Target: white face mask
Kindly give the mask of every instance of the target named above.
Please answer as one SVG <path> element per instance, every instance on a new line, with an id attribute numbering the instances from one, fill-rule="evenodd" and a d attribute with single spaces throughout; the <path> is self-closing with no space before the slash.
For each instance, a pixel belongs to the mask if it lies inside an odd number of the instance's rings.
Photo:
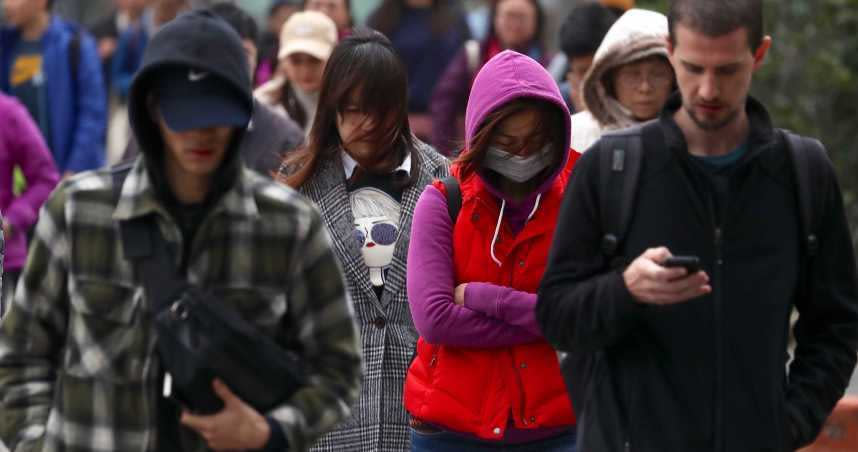
<path id="1" fill-rule="evenodd" d="M 494 171 L 515 182 L 520 183 L 526 182 L 534 177 L 550 165 L 553 161 L 552 156 L 553 152 L 552 143 L 548 143 L 539 151 L 527 157 L 516 156 L 496 147 L 489 147 L 483 161 L 483 166 Z"/>

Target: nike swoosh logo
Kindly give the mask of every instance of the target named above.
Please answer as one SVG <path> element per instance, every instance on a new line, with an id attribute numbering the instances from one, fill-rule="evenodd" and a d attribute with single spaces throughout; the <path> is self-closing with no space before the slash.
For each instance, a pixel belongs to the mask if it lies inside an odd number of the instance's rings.
<path id="1" fill-rule="evenodd" d="M 199 72 L 189 71 L 188 78 L 191 82 L 197 82 L 205 78 L 210 74 L 206 72 Z"/>

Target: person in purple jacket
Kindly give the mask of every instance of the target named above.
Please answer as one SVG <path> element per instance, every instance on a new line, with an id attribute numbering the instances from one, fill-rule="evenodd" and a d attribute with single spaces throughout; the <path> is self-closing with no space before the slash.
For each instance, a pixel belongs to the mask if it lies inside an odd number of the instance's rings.
<path id="1" fill-rule="evenodd" d="M 414 324 L 421 337 L 405 382 L 404 403 L 411 416 L 412 452 L 489 450 L 575 452 L 575 419 L 554 351 L 544 338 L 535 320 L 536 291 L 543 275 L 564 189 L 578 153 L 570 150 L 570 121 L 566 105 L 553 78 L 537 61 L 509 49 L 492 58 L 476 76 L 466 113 L 466 145 L 450 171 L 454 177 L 438 181 L 424 190 L 416 206 L 411 227 L 407 279 L 408 297 Z M 461 203 L 458 213 L 450 208 L 458 198 Z"/>
<path id="2" fill-rule="evenodd" d="M 26 260 L 27 254 L 27 230 L 36 222 L 39 210 L 59 180 L 59 174 L 54 164 L 52 156 L 34 122 L 23 105 L 13 98 L 0 93 L 0 211 L 3 217 L 2 226 L 6 249 L 3 278 L 3 292 L 0 298 L 0 316 L 4 312 Z M 26 181 L 26 188 L 17 196 L 14 191 L 14 168 L 19 167 Z"/>

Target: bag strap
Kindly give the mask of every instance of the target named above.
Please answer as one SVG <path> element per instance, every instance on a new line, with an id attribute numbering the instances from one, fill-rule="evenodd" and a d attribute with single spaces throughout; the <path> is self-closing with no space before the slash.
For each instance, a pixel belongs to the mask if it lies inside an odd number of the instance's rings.
<path id="1" fill-rule="evenodd" d="M 783 130 L 783 134 L 790 154 L 797 185 L 796 190 L 799 207 L 802 232 L 806 254 L 810 258 L 815 257 L 819 250 L 817 230 L 819 214 L 818 209 L 818 193 L 821 186 L 819 179 L 824 170 L 825 161 L 827 157 L 826 150 L 819 140 L 799 135 Z"/>
<path id="2" fill-rule="evenodd" d="M 68 49 L 69 66 L 72 78 L 75 82 L 75 86 L 79 76 L 78 72 L 80 64 L 81 54 L 81 30 L 75 27 L 74 34 L 69 42 Z"/>
<path id="3" fill-rule="evenodd" d="M 158 312 L 174 301 L 174 297 L 187 287 L 187 282 L 178 276 L 175 262 L 157 223 L 157 214 L 151 214 L 140 217 L 119 221 L 119 230 L 125 258 L 135 262 L 145 291 L 150 302 L 149 309 L 153 312 Z M 130 172 L 131 163 L 114 166 L 112 170 L 114 204 L 118 202 L 124 182 Z"/>
<path id="4" fill-rule="evenodd" d="M 604 234 L 602 240 L 602 253 L 610 260 L 615 258 L 627 230 L 633 209 L 642 161 L 642 138 L 639 126 L 621 133 L 604 134 L 600 141 L 600 180 L 602 185 L 600 192 L 600 213 Z"/>
<path id="5" fill-rule="evenodd" d="M 457 218 L 462 206 L 462 197 L 461 188 L 458 179 L 452 176 L 450 176 L 441 180 L 446 192 L 448 213 L 450 217 L 452 224 L 456 225 Z"/>
<path id="6" fill-rule="evenodd" d="M 828 163 L 825 149 L 821 142 L 815 139 L 801 136 L 785 130 L 781 130 L 788 149 L 795 176 L 796 186 L 796 195 L 799 211 L 801 232 L 803 239 L 803 248 L 806 258 L 802 260 L 801 269 L 803 276 L 799 278 L 798 296 L 803 299 L 808 299 L 812 296 L 813 288 L 813 278 L 812 274 L 815 258 L 819 251 L 819 246 L 817 233 L 818 221 L 821 217 L 820 206 L 820 195 L 825 167 Z"/>

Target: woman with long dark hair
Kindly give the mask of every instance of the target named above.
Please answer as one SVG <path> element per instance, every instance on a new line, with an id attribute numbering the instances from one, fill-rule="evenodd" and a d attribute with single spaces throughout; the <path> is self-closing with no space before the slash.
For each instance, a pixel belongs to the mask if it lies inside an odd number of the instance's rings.
<path id="1" fill-rule="evenodd" d="M 459 1 L 453 0 L 384 0 L 368 21 L 369 26 L 385 34 L 390 40 L 408 69 L 409 85 L 408 111 L 412 114 L 412 125 L 416 134 L 422 138 L 428 139 L 431 132 L 431 123 L 427 114 L 432 93 L 443 72 L 461 46 L 470 36 L 466 17 Z"/>
<path id="2" fill-rule="evenodd" d="M 316 119 L 309 135 L 307 147 L 292 154 L 284 162 L 280 178 L 317 204 L 332 236 L 337 255 L 344 269 L 360 328 L 365 376 L 359 399 L 349 418 L 317 444 L 316 450 L 344 451 L 405 450 L 409 448 L 408 418 L 401 401 L 405 374 L 417 340 L 409 309 L 405 283 L 407 258 L 413 209 L 423 188 L 434 180 L 448 175 L 448 161 L 412 135 L 407 118 L 407 78 L 405 68 L 388 40 L 378 32 L 359 31 L 339 43 L 330 57 L 323 77 Z"/>
<path id="3" fill-rule="evenodd" d="M 420 334 L 416 356 L 407 375 L 403 401 L 412 418 L 412 452 L 459 452 L 481 450 L 575 452 L 575 419 L 554 350 L 544 338 L 535 320 L 536 293 L 543 275 L 565 186 L 578 153 L 570 150 L 570 116 L 552 76 L 535 60 L 513 51 L 504 51 L 489 61 L 477 75 L 466 112 L 466 145 L 451 169 L 454 177 L 428 185 L 417 204 L 412 224 L 408 274 L 408 294 L 413 320 Z"/>
<path id="4" fill-rule="evenodd" d="M 450 154 L 460 144 L 461 138 L 457 132 L 460 127 L 460 119 L 466 105 L 473 80 L 480 68 L 488 61 L 503 50 L 510 49 L 526 55 L 539 62 L 544 66 L 548 61 L 540 31 L 544 29 L 545 18 L 543 10 L 538 0 L 498 0 L 491 9 L 491 19 L 488 37 L 482 42 L 468 41 L 460 48 L 458 53 L 445 69 L 432 95 L 430 106 L 432 121 L 432 143 L 441 153 Z"/>

